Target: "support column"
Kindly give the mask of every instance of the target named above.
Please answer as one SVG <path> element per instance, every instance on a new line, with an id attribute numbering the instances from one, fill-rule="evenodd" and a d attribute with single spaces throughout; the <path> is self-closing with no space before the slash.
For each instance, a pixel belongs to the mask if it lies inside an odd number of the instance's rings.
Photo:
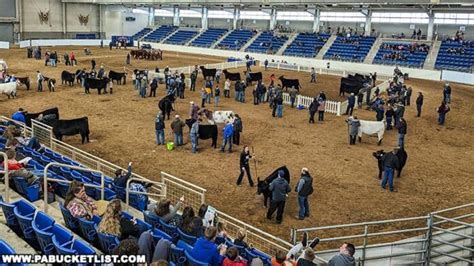
<path id="1" fill-rule="evenodd" d="M 315 9 L 314 15 L 313 28 L 313 32 L 315 33 L 319 32 L 320 22 L 320 11 L 319 9 Z"/>
<path id="2" fill-rule="evenodd" d="M 277 22 L 277 11 L 274 7 L 271 11 L 270 20 L 270 30 L 274 30 L 276 28 Z"/>
<path id="3" fill-rule="evenodd" d="M 148 25 L 149 27 L 153 27 L 155 24 L 155 7 L 149 7 L 148 10 Z"/>
<path id="4" fill-rule="evenodd" d="M 173 25 L 179 27 L 180 23 L 179 8 L 180 7 L 176 6 L 173 9 Z"/>
<path id="5" fill-rule="evenodd" d="M 233 28 L 234 30 L 238 28 L 238 21 L 240 18 L 240 9 L 236 7 L 234 9 L 233 24 Z"/>
<path id="6" fill-rule="evenodd" d="M 434 25 L 434 15 L 431 10 L 428 14 L 429 15 L 429 19 L 427 33 L 427 40 L 430 41 L 433 39 Z"/>
<path id="7" fill-rule="evenodd" d="M 62 4 L 62 25 L 63 35 L 65 35 L 67 32 L 67 27 L 66 22 L 67 24 L 66 11 L 66 4 L 64 1 Z M 62 36 L 64 37 L 66 36 Z"/>
<path id="8" fill-rule="evenodd" d="M 366 15 L 365 30 L 364 29 L 365 33 L 365 36 L 370 36 L 372 28 L 371 29 L 371 25 L 372 11 L 370 10 L 369 9 Z"/>
<path id="9" fill-rule="evenodd" d="M 207 30 L 208 28 L 208 8 L 204 6 L 202 8 L 201 27 L 203 30 Z"/>
<path id="10" fill-rule="evenodd" d="M 103 19 L 102 9 L 102 5 L 99 4 L 98 7 L 99 24 L 99 38 L 102 39 L 104 38 L 103 33 L 103 22 L 102 17 Z"/>

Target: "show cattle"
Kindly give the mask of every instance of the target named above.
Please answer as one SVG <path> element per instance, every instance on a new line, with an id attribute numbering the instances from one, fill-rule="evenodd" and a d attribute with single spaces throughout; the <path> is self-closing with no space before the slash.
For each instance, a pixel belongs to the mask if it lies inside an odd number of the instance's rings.
<path id="1" fill-rule="evenodd" d="M 84 84 L 85 93 L 89 95 L 90 91 L 91 88 L 96 89 L 98 90 L 98 94 L 100 95 L 102 90 L 104 90 L 105 93 L 107 93 L 107 90 L 108 78 L 100 79 L 90 78 L 86 78 Z"/>
<path id="2" fill-rule="evenodd" d="M 18 82 L 16 81 L 17 82 L 0 83 L 0 94 L 4 94 L 7 95 L 8 99 L 13 98 L 15 98 L 17 94 L 17 90 Z"/>
<path id="3" fill-rule="evenodd" d="M 217 146 L 218 130 L 217 125 L 206 125 L 200 124 L 198 133 L 199 135 L 199 139 L 207 140 L 208 139 L 212 139 L 212 142 L 211 147 L 216 148 Z M 191 128 L 193 123 L 197 120 L 194 119 L 186 119 L 185 122 L 188 127 Z"/>
<path id="4" fill-rule="evenodd" d="M 383 121 L 374 121 L 360 120 L 360 128 L 359 126 L 358 136 L 359 142 L 361 142 L 362 134 L 371 135 L 377 134 L 378 140 L 378 145 L 380 145 L 383 139 L 385 128 L 385 122 Z"/>
<path id="5" fill-rule="evenodd" d="M 283 77 L 285 76 L 280 76 L 279 79 L 281 82 L 282 89 L 288 90 L 286 89 L 294 87 L 297 91 L 298 89 L 298 92 L 301 87 L 298 79 L 288 79 Z"/>
<path id="6" fill-rule="evenodd" d="M 118 83 L 116 84 L 122 85 L 122 81 L 125 86 L 126 82 L 126 79 L 127 73 L 123 72 L 116 72 L 112 70 L 110 70 L 108 76 L 108 77 L 112 82 L 115 81 Z"/>
<path id="7" fill-rule="evenodd" d="M 245 71 L 246 79 L 247 84 L 251 84 L 254 81 L 259 81 L 263 79 L 263 77 L 262 72 L 250 73 Z"/>
<path id="8" fill-rule="evenodd" d="M 348 75 L 348 77 L 347 78 L 343 77 L 341 78 L 340 89 L 340 96 L 344 96 L 345 93 L 353 93 L 357 95 L 361 89 L 365 88 L 370 85 L 371 81 L 371 79 L 367 76 L 361 75 L 356 73 L 355 75 Z"/>
<path id="9" fill-rule="evenodd" d="M 162 113 L 164 117 L 169 117 L 166 119 L 170 119 L 170 115 L 171 111 L 174 111 L 173 104 L 175 100 L 175 96 L 172 94 L 166 96 L 159 101 L 158 106 Z"/>
<path id="10" fill-rule="evenodd" d="M 271 195 L 272 193 L 269 188 L 271 182 L 277 178 L 278 176 L 278 171 L 282 170 L 285 174 L 284 174 L 283 178 L 287 180 L 288 183 L 290 183 L 290 174 L 288 168 L 285 166 L 281 166 L 270 174 L 269 176 L 262 180 L 258 177 L 257 182 L 257 193 L 258 195 L 263 194 L 264 198 L 264 205 L 265 209 L 268 206 L 266 202 L 270 203 L 271 201 Z"/>
<path id="11" fill-rule="evenodd" d="M 55 115 L 56 119 L 59 119 L 59 111 L 57 107 L 55 107 L 53 108 L 47 109 L 41 112 L 35 113 L 26 113 L 25 115 L 26 125 L 29 127 L 31 127 L 32 122 L 30 121 L 33 119 L 39 118 L 37 117 L 42 114 L 43 116 L 48 115 Z"/>
<path id="12" fill-rule="evenodd" d="M 158 60 L 163 60 L 163 51 L 159 49 L 133 49 L 135 50 L 131 50 L 130 55 L 135 59 L 139 59 Z"/>
<path id="13" fill-rule="evenodd" d="M 408 158 L 407 152 L 402 148 L 397 151 L 396 155 L 398 159 L 398 166 L 396 170 L 397 172 L 397 177 L 400 177 L 401 175 L 402 170 L 406 163 Z M 386 152 L 383 151 L 385 150 L 379 150 L 375 152 L 373 152 L 373 156 L 377 159 L 378 163 L 379 174 L 378 177 L 380 179 L 382 178 L 382 174 L 384 170 L 383 165 L 383 157 L 385 156 Z"/>
<path id="14" fill-rule="evenodd" d="M 67 71 L 62 71 L 61 76 L 62 84 L 66 83 L 70 85 L 68 86 L 72 86 L 74 85 L 74 81 L 76 76 L 74 73 L 71 73 Z"/>
<path id="15" fill-rule="evenodd" d="M 238 73 L 233 73 L 229 72 L 225 69 L 222 71 L 225 77 L 225 79 L 229 79 L 230 81 L 234 81 L 241 80 L 241 76 L 240 73 L 236 72 Z"/>
<path id="16" fill-rule="evenodd" d="M 18 80 L 19 85 L 25 85 L 28 91 L 30 88 L 30 78 L 28 77 L 17 77 L 17 82 Z"/>
<path id="17" fill-rule="evenodd" d="M 214 80 L 217 70 L 216 68 L 210 69 L 205 68 L 204 66 L 200 66 L 201 72 L 202 70 L 202 74 L 205 80 L 206 79 L 208 78 L 206 77 L 209 77 Z"/>
<path id="18" fill-rule="evenodd" d="M 90 134 L 88 122 L 88 118 L 86 116 L 81 118 L 68 120 L 56 120 L 51 123 L 51 125 L 53 128 L 53 133 L 58 140 L 62 140 L 62 136 L 70 136 L 78 134 L 82 135 L 81 136 L 82 144 L 89 142 L 89 134 Z"/>

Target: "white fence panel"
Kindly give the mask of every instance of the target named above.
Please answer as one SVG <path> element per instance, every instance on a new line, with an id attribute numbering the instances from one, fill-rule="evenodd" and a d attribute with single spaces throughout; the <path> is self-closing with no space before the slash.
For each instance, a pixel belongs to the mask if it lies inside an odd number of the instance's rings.
<path id="1" fill-rule="evenodd" d="M 291 105 L 291 98 L 289 94 L 287 93 L 283 93 L 283 103 L 287 105 Z"/>
<path id="2" fill-rule="evenodd" d="M 0 49 L 9 49 L 10 45 L 9 42 L 0 42 Z"/>
<path id="3" fill-rule="evenodd" d="M 23 40 L 25 41 L 20 41 L 19 44 L 20 48 L 25 48 L 30 46 L 31 42 L 31 40 Z"/>
<path id="4" fill-rule="evenodd" d="M 334 114 L 339 115 L 340 115 L 340 108 L 341 102 L 332 101 L 328 101 L 328 99 L 325 104 L 325 112 Z"/>

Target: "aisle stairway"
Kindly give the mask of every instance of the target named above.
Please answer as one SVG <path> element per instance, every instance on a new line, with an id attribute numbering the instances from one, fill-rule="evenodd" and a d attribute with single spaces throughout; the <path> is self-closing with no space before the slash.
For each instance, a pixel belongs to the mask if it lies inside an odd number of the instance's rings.
<path id="1" fill-rule="evenodd" d="M 299 33 L 291 33 L 289 36 L 288 40 L 285 43 L 277 52 L 276 55 L 283 55 L 283 53 L 287 48 L 297 37 Z"/>
<path id="2" fill-rule="evenodd" d="M 434 70 L 435 65 L 438 54 L 440 50 L 441 45 L 441 41 L 433 41 L 431 47 L 430 52 L 425 61 L 424 65 L 424 69 Z"/>
<path id="3" fill-rule="evenodd" d="M 367 64 L 372 64 L 373 61 L 380 47 L 383 42 L 383 38 L 377 38 L 371 49 L 368 54 L 364 60 L 364 63 Z"/>
<path id="4" fill-rule="evenodd" d="M 321 48 L 316 57 L 316 59 L 323 59 L 324 54 L 327 52 L 334 42 L 336 40 L 337 36 L 335 35 L 331 35 L 331 36 L 326 42 L 322 48 Z"/>

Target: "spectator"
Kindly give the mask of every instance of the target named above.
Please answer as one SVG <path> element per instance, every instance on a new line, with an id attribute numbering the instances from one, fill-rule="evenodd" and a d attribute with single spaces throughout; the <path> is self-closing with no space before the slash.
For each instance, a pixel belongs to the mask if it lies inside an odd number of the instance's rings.
<path id="1" fill-rule="evenodd" d="M 360 125 L 360 121 L 358 120 L 357 116 L 353 116 L 355 117 L 350 117 L 345 121 L 348 123 L 349 127 L 349 133 L 350 141 L 350 145 L 355 145 L 356 143 L 356 137 L 357 137 Z"/>
<path id="2" fill-rule="evenodd" d="M 140 231 L 137 225 L 135 218 L 133 220 L 129 220 L 121 216 L 121 204 L 119 199 L 113 199 L 107 206 L 105 212 L 102 217 L 101 221 L 98 225 L 98 232 L 106 234 L 110 234 L 116 236 L 121 240 L 127 239 L 131 236 L 137 239 L 139 238 Z"/>
<path id="3" fill-rule="evenodd" d="M 202 262 L 207 263 L 211 266 L 221 266 L 224 260 L 224 256 L 226 253 L 226 247 L 221 245 L 219 250 L 218 247 L 214 242 L 216 238 L 217 234 L 217 229 L 211 226 L 207 228 L 203 237 L 198 238 L 195 244 L 193 249 L 191 250 L 190 255 L 195 259 Z"/>
<path id="4" fill-rule="evenodd" d="M 321 122 L 324 121 L 325 105 L 326 104 L 325 100 L 324 100 L 320 97 L 318 101 L 318 122 L 321 121 Z"/>
<path id="5" fill-rule="evenodd" d="M 419 92 L 419 94 L 416 100 L 417 111 L 417 115 L 415 116 L 420 117 L 421 115 L 422 107 L 424 99 L 424 97 L 422 93 L 423 92 Z"/>
<path id="6" fill-rule="evenodd" d="M 156 97 L 156 91 L 158 87 L 158 82 L 157 78 L 153 78 L 151 82 L 150 83 L 150 92 L 149 97 Z"/>
<path id="7" fill-rule="evenodd" d="M 165 127 L 164 118 L 161 111 L 159 111 L 156 117 L 155 122 L 155 126 L 156 144 L 159 145 L 164 145 L 165 143 Z"/>
<path id="8" fill-rule="evenodd" d="M 278 170 L 278 177 L 269 184 L 269 189 L 272 193 L 271 203 L 267 213 L 267 219 L 271 220 L 273 214 L 277 209 L 277 213 L 276 220 L 277 224 L 281 224 L 283 218 L 283 214 L 286 201 L 287 193 L 291 192 L 291 189 L 286 179 L 282 178 L 285 174 L 283 170 Z"/>
<path id="9" fill-rule="evenodd" d="M 349 243 L 345 243 L 340 247 L 339 252 L 340 253 L 336 255 L 331 258 L 328 263 L 328 266 L 354 266 L 356 265 L 354 257 L 353 257 L 355 253 L 355 248 L 353 244 Z"/>
<path id="10" fill-rule="evenodd" d="M 192 71 L 190 78 L 191 80 L 190 91 L 195 91 L 196 83 L 198 73 L 198 69 L 197 71 L 196 69 Z"/>
<path id="11" fill-rule="evenodd" d="M 412 87 L 408 87 L 408 88 L 405 93 L 405 101 L 404 105 L 409 106 L 410 106 L 412 91 Z"/>
<path id="12" fill-rule="evenodd" d="M 316 83 L 316 71 L 314 67 L 311 67 L 311 78 L 310 83 Z"/>
<path id="13" fill-rule="evenodd" d="M 392 128 L 392 120 L 395 115 L 395 113 L 390 105 L 388 105 L 388 107 L 385 113 L 386 125 L 386 130 L 391 130 Z"/>
<path id="14" fill-rule="evenodd" d="M 230 98 L 230 80 L 228 79 L 226 79 L 224 86 L 224 97 L 226 98 Z"/>
<path id="15" fill-rule="evenodd" d="M 451 99 L 451 88 L 449 84 L 450 83 L 446 83 L 444 88 L 443 91 L 443 101 L 446 103 L 450 103 Z"/>
<path id="16" fill-rule="evenodd" d="M 313 179 L 310 174 L 308 169 L 306 168 L 302 168 L 301 172 L 301 176 L 299 181 L 295 190 L 298 194 L 299 215 L 295 217 L 300 220 L 304 220 L 307 217 L 309 217 L 309 209 L 308 198 L 313 192 Z"/>
<path id="17" fill-rule="evenodd" d="M 179 200 L 171 209 L 170 205 L 170 200 L 166 199 L 161 199 L 154 210 L 154 212 L 163 222 L 168 223 L 177 216 L 178 211 L 183 205 L 184 200 L 184 196 L 182 196 Z"/>
<path id="18" fill-rule="evenodd" d="M 384 116 L 384 108 L 383 104 L 378 104 L 376 107 L 375 112 L 376 110 L 376 120 L 378 121 L 382 121 Z"/>
<path id="19" fill-rule="evenodd" d="M 233 144 L 238 145 L 240 145 L 240 135 L 242 132 L 243 128 L 242 121 L 239 115 L 237 114 L 235 114 L 235 116 L 233 124 Z"/>
<path id="20" fill-rule="evenodd" d="M 181 221 L 178 223 L 178 227 L 186 233 L 193 236 L 197 237 L 201 237 L 203 234 L 203 223 L 201 218 L 195 215 L 193 208 L 189 206 L 188 206 L 183 209 L 183 212 L 181 216 Z"/>
<path id="21" fill-rule="evenodd" d="M 247 235 L 245 230 L 241 229 L 240 229 L 237 234 L 236 238 L 235 238 L 233 243 L 238 246 L 242 247 L 247 248 L 249 247 L 247 243 L 245 241 L 246 235 Z"/>
<path id="22" fill-rule="evenodd" d="M 276 111 L 277 117 L 282 118 L 283 114 L 283 99 L 282 95 L 278 95 L 280 96 L 276 97 L 275 101 L 276 105 Z"/>
<path id="23" fill-rule="evenodd" d="M 115 172 L 115 178 L 113 182 L 115 186 L 123 188 L 125 188 L 128 180 L 131 176 L 132 172 L 132 162 L 129 162 L 126 173 L 121 169 L 117 169 Z"/>
<path id="24" fill-rule="evenodd" d="M 237 180 L 237 185 L 240 186 L 244 175 L 244 171 L 246 173 L 248 178 L 249 184 L 252 188 L 254 185 L 254 183 L 251 176 L 249 162 L 250 158 L 254 157 L 252 154 L 251 156 L 248 146 L 244 146 L 243 149 L 242 153 L 240 155 L 240 174 Z"/>
<path id="25" fill-rule="evenodd" d="M 224 128 L 223 129 L 223 144 L 221 148 L 221 152 L 224 152 L 226 146 L 229 144 L 229 153 L 233 152 L 232 151 L 232 139 L 233 131 L 234 131 L 232 123 L 230 121 L 226 121 L 226 124 Z"/>
<path id="26" fill-rule="evenodd" d="M 224 260 L 222 265 L 225 266 L 247 266 L 247 262 L 240 256 L 239 255 L 239 251 L 236 246 L 232 246 L 228 248 L 226 252 L 226 257 Z"/>
<path id="27" fill-rule="evenodd" d="M 84 218 L 89 220 L 92 219 L 93 215 L 99 215 L 97 208 L 92 199 L 87 196 L 85 192 L 85 187 L 83 183 L 75 180 L 73 180 L 66 194 L 64 205 L 70 212 L 73 217 L 78 218 Z"/>
<path id="28" fill-rule="evenodd" d="M 26 124 L 25 112 L 26 113 L 23 108 L 19 108 L 19 110 L 12 115 L 12 120 L 19 121 L 17 122 L 22 122 L 24 124 Z"/>
<path id="29" fill-rule="evenodd" d="M 298 92 L 294 87 L 291 87 L 289 91 L 290 100 L 291 104 L 291 108 L 294 108 L 294 106 Z"/>
<path id="30" fill-rule="evenodd" d="M 444 125 L 446 117 L 446 115 L 450 110 L 450 108 L 444 100 L 438 108 L 437 107 L 438 117 L 438 124 L 440 125 Z"/>
<path id="31" fill-rule="evenodd" d="M 74 53 L 74 52 L 71 51 L 69 58 L 70 58 L 71 64 L 72 66 L 77 65 L 77 62 L 76 57 Z"/>
<path id="32" fill-rule="evenodd" d="M 28 185 L 30 185 L 36 182 L 36 181 L 40 181 L 40 178 L 36 177 L 32 172 L 25 168 L 28 162 L 32 158 L 28 157 L 27 157 L 18 162 L 16 159 L 16 154 L 15 149 L 10 148 L 12 149 L 7 149 L 5 152 L 7 156 L 7 162 L 4 162 L 3 165 L 7 164 L 9 170 L 10 178 L 15 176 L 22 177 L 27 181 Z M 0 180 L 4 182 L 4 177 L 1 177 Z"/>
<path id="33" fill-rule="evenodd" d="M 348 104 L 345 115 L 353 116 L 352 115 L 355 104 L 355 98 L 354 93 L 353 94 L 352 92 L 348 98 Z"/>
<path id="34" fill-rule="evenodd" d="M 206 100 L 208 96 L 205 88 L 203 88 L 205 87 L 201 88 L 201 101 L 202 99 L 201 106 L 202 108 L 206 108 L 205 107 Z"/>
<path id="35" fill-rule="evenodd" d="M 217 225 L 217 229 L 218 231 L 217 236 L 221 238 L 227 239 L 228 238 L 227 227 L 225 222 L 218 222 Z"/>
<path id="36" fill-rule="evenodd" d="M 221 91 L 218 84 L 217 83 L 216 88 L 214 92 L 214 95 L 215 107 L 219 107 L 218 106 L 220 99 L 220 95 Z"/>
<path id="37" fill-rule="evenodd" d="M 38 92 L 42 92 L 43 89 L 42 84 L 44 78 L 41 72 L 38 69 L 37 74 L 37 79 L 38 85 L 37 90 Z"/>
<path id="38" fill-rule="evenodd" d="M 199 119 L 195 120 L 191 127 L 190 132 L 190 136 L 192 147 L 192 153 L 196 153 L 198 148 L 198 144 L 199 128 Z"/>
<path id="39" fill-rule="evenodd" d="M 402 116 L 399 121 L 396 125 L 397 130 L 398 128 L 399 138 L 399 144 L 398 142 L 399 147 L 403 149 L 404 147 L 404 142 L 405 136 L 407 132 L 407 125 L 406 121 Z"/>
<path id="40" fill-rule="evenodd" d="M 296 261 L 293 259 L 288 259 L 287 261 L 287 257 L 286 254 L 282 250 L 278 250 L 275 255 L 271 260 L 272 264 L 272 266 L 296 266 Z"/>
<path id="41" fill-rule="evenodd" d="M 396 155 L 398 151 L 398 147 L 391 152 L 386 153 L 382 158 L 382 164 L 384 172 L 384 176 L 381 183 L 381 186 L 384 190 L 388 181 L 390 193 L 391 192 L 395 192 L 398 190 L 394 189 L 393 182 L 393 178 L 395 169 L 398 169 L 399 161 L 397 156 Z"/>
<path id="42" fill-rule="evenodd" d="M 181 120 L 179 115 L 177 115 L 176 114 L 175 119 L 171 124 L 171 128 L 174 134 L 175 139 L 175 143 L 178 147 L 179 146 L 183 145 L 183 128 L 185 125 L 185 123 Z"/>
<path id="43" fill-rule="evenodd" d="M 314 116 L 316 112 L 319 108 L 319 104 L 317 100 L 317 98 L 314 98 L 310 105 L 308 109 L 309 109 L 309 113 L 310 117 L 309 119 L 309 123 L 314 123 Z"/>
<path id="44" fill-rule="evenodd" d="M 264 63 L 265 69 L 266 70 L 268 70 L 268 66 L 269 62 L 268 59 L 265 59 Z"/>
<path id="45" fill-rule="evenodd" d="M 218 68 L 215 74 L 215 79 L 217 85 L 220 81 L 221 74 L 221 70 L 219 69 Z"/>
<path id="46" fill-rule="evenodd" d="M 147 80 L 144 74 L 141 78 L 140 83 L 140 94 L 141 98 L 146 98 L 147 83 Z"/>
<path id="47" fill-rule="evenodd" d="M 199 108 L 192 100 L 190 103 L 190 108 L 189 115 L 191 119 L 195 119 L 195 120 L 199 119 L 199 115 L 198 110 L 199 112 Z"/>
<path id="48" fill-rule="evenodd" d="M 357 95 L 357 104 L 359 109 L 362 108 L 363 101 L 364 95 L 361 89 L 360 91 L 359 89 L 359 93 Z"/>

